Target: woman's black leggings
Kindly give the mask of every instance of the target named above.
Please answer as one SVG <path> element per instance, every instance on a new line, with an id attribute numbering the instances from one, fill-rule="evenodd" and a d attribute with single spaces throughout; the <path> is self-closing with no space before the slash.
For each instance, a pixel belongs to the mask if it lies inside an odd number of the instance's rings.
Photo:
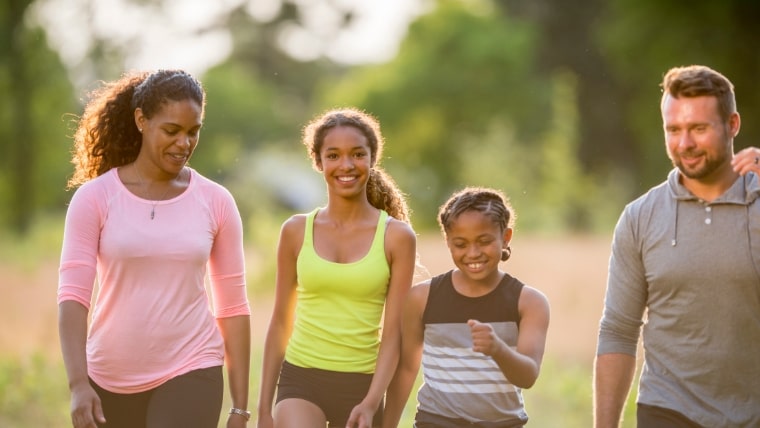
<path id="1" fill-rule="evenodd" d="M 151 390 L 133 394 L 119 394 L 107 391 L 90 380 L 102 403 L 106 423 L 98 426 L 104 428 L 185 428 L 189 427 L 206 428 L 216 428 L 220 417 L 223 395 L 223 375 L 221 366 L 192 371 L 174 378 Z"/>

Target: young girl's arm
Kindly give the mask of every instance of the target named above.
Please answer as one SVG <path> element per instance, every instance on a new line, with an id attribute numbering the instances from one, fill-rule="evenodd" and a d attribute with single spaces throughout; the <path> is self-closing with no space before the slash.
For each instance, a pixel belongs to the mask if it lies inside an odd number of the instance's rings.
<path id="1" fill-rule="evenodd" d="M 526 285 L 522 290 L 518 305 L 521 320 L 519 325 L 517 345 L 516 349 L 512 349 L 495 334 L 490 324 L 482 323 L 471 319 L 469 323 L 473 336 L 473 350 L 491 356 L 511 383 L 520 388 L 531 388 L 538 377 L 545 348 L 546 337 L 549 321 L 549 306 L 548 301 L 542 293 Z"/>
<path id="2" fill-rule="evenodd" d="M 388 389 L 383 420 L 383 428 L 396 428 L 402 415 L 418 373 L 422 354 L 424 329 L 423 316 L 429 291 L 430 281 L 428 280 L 413 287 L 410 291 L 404 309 L 402 320 L 401 353 L 397 369 Z"/>
<path id="3" fill-rule="evenodd" d="M 416 235 L 410 226 L 406 223 L 392 219 L 388 225 L 386 241 L 386 252 L 388 256 L 390 267 L 390 278 L 383 319 L 382 336 L 375 371 L 369 390 L 363 401 L 353 409 L 349 418 L 347 426 L 371 427 L 374 413 L 379 406 L 398 364 L 401 341 L 401 322 L 403 306 L 409 290 L 412 284 L 416 259 Z"/>

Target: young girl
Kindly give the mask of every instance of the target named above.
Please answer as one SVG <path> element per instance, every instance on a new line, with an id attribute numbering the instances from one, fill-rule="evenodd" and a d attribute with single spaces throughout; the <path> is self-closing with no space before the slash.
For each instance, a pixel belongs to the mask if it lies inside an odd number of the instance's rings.
<path id="1" fill-rule="evenodd" d="M 530 388 L 537 379 L 544 351 L 549 319 L 549 306 L 546 297 L 536 289 L 527 286 L 499 268 L 499 262 L 507 260 L 511 256 L 510 241 L 513 233 L 514 213 L 506 198 L 498 191 L 485 188 L 466 188 L 451 197 L 440 209 L 438 220 L 456 268 L 413 287 L 405 306 L 402 337 L 402 357 L 389 392 L 385 417 L 388 428 L 397 425 L 422 361 L 424 382 L 418 393 L 418 406 L 414 424 L 416 428 L 497 427 L 522 427 L 528 420 L 520 388 Z"/>
<path id="2" fill-rule="evenodd" d="M 323 174 L 327 189 L 328 205 L 292 217 L 283 224 L 279 241 L 275 303 L 265 343 L 258 409 L 258 427 L 324 428 L 327 422 L 332 427 L 376 427 L 381 422 L 383 397 L 396 368 L 400 351 L 400 326 L 403 303 L 412 282 L 416 256 L 416 236 L 410 225 L 405 200 L 393 182 L 377 165 L 382 153 L 383 142 L 378 123 L 370 116 L 356 109 L 330 110 L 305 126 L 303 139 L 316 170 Z"/>

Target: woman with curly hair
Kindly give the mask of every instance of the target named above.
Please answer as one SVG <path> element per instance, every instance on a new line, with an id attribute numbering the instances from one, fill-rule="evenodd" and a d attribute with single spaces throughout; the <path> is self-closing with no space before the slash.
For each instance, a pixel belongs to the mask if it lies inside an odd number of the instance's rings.
<path id="1" fill-rule="evenodd" d="M 60 341 L 71 393 L 71 416 L 74 427 L 216 427 L 220 416 L 224 383 L 222 368 L 226 363 L 233 407 L 227 421 L 227 427 L 243 427 L 250 415 L 247 410 L 250 344 L 250 312 L 245 283 L 241 217 L 231 193 L 205 177 L 186 165 L 198 143 L 205 107 L 205 93 L 199 81 L 181 69 L 126 74 L 92 92 L 74 136 L 74 172 L 68 186 L 76 189 L 66 215 L 58 288 Z M 213 298 L 213 314 L 204 286 L 208 276 Z M 90 312 L 95 282 L 98 290 Z"/>
<path id="2" fill-rule="evenodd" d="M 401 313 L 403 302 L 412 282 L 416 260 L 416 236 L 410 224 L 405 199 L 391 178 L 378 166 L 384 144 L 377 120 L 356 108 L 327 111 L 305 126 L 303 139 L 316 170 L 322 173 L 327 187 L 327 204 L 308 213 L 295 215 L 283 223 L 279 240 L 275 303 L 265 343 L 258 409 L 258 427 L 337 427 L 378 427 L 381 423 L 383 398 L 399 358 Z"/>

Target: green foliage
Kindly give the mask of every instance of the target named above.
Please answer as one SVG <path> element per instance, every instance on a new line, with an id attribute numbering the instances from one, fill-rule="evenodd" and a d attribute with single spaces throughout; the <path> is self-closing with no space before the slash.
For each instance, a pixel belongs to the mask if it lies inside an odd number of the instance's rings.
<path id="1" fill-rule="evenodd" d="M 64 189 L 69 168 L 68 155 L 70 146 L 64 114 L 72 111 L 75 104 L 71 85 L 66 70 L 55 53 L 47 45 L 44 30 L 37 28 L 27 28 L 22 21 L 3 31 L 10 31 L 12 43 L 6 44 L 0 52 L 0 90 L 5 96 L 0 99 L 0 146 L 4 154 L 0 161 L 0 199 L 11 202 L 0 206 L 0 227 L 22 233 L 30 227 L 38 211 L 60 210 L 67 199 Z"/>
<path id="2" fill-rule="evenodd" d="M 416 226 L 434 229 L 434 211 L 452 190 L 470 184 L 490 184 L 506 189 L 523 215 L 522 228 L 592 230 L 612 227 L 614 209 L 663 179 L 670 165 L 664 153 L 658 105 L 660 76 L 671 66 L 701 62 L 723 71 L 736 85 L 739 110 L 745 119 L 736 148 L 754 144 L 760 137 L 760 122 L 749 120 L 760 112 L 760 92 L 752 90 L 760 67 L 760 32 L 754 31 L 760 3 L 737 0 L 697 3 L 686 8 L 672 0 L 592 0 L 580 6 L 560 0 L 537 0 L 533 2 L 481 0 L 439 0 L 410 26 L 397 57 L 387 63 L 350 67 L 321 59 L 303 62 L 289 57 L 279 46 L 283 28 L 304 25 L 312 9 L 289 1 L 267 22 L 257 22 L 241 8 L 231 10 L 207 29 L 229 31 L 234 47 L 229 59 L 200 76 L 208 90 L 209 102 L 202 140 L 192 165 L 211 178 L 230 184 L 258 151 L 275 147 L 286 152 L 300 152 L 299 130 L 312 115 L 331 106 L 356 105 L 379 117 L 388 143 L 384 165 L 409 196 Z M 69 163 L 72 131 L 67 113 L 81 113 L 69 78 L 85 69 L 103 80 L 119 75 L 130 46 L 105 34 L 91 32 L 88 58 L 68 71 L 48 45 L 44 29 L 33 27 L 27 13 L 35 2 L 23 1 L 1 11 L 0 90 L 7 96 L 0 100 L 0 147 L 5 155 L 0 161 L 0 198 L 9 202 L 0 207 L 0 228 L 23 232 L 40 212 L 62 213 L 70 195 L 62 190 L 72 169 Z M 269 206 L 281 206 L 283 195 L 279 189 L 264 188 L 256 197 Z M 161 0 L 143 4 L 146 13 L 160 7 Z M 331 31 L 314 35 L 323 44 L 329 43 Z M 333 25 L 350 25 L 351 14 Z"/>
<path id="3" fill-rule="evenodd" d="M 576 75 L 564 70 L 556 73 L 552 78 L 553 98 L 551 126 L 537 145 L 541 156 L 535 162 L 538 179 L 537 186 L 537 193 L 534 197 L 537 212 L 535 229 L 542 231 L 583 230 L 604 231 L 618 215 L 625 201 L 625 195 L 621 195 L 620 189 L 624 188 L 625 182 L 612 183 L 612 186 L 604 186 L 608 181 L 584 172 L 577 157 L 579 133 L 579 119 L 576 96 Z"/>
<path id="4" fill-rule="evenodd" d="M 202 139 L 193 156 L 193 165 L 213 179 L 222 179 L 233 172 L 249 154 L 298 129 L 292 125 L 301 118 L 294 119 L 278 94 L 276 88 L 257 78 L 256 73 L 245 69 L 238 63 L 230 63 L 215 67 L 206 73 L 203 80 L 208 96 Z"/>
<path id="5" fill-rule="evenodd" d="M 715 2 L 695 2 L 687 7 L 681 2 L 670 0 L 614 0 L 600 12 L 598 23 L 593 30 L 594 40 L 601 48 L 614 73 L 613 78 L 622 101 L 620 108 L 625 113 L 627 130 L 634 135 L 636 157 L 631 160 L 641 180 L 639 192 L 663 180 L 666 172 L 671 166 L 665 154 L 659 104 L 661 93 L 659 86 L 662 76 L 670 67 L 694 64 L 702 64 L 715 68 L 727 76 L 734 83 L 737 93 L 737 108 L 744 118 L 756 117 L 760 112 L 760 93 L 754 89 L 760 65 L 757 47 L 760 43 L 760 33 L 756 29 L 756 18 L 760 12 L 760 3 L 742 0 Z M 745 120 L 742 125 L 742 132 L 736 142 L 736 147 L 757 146 L 760 139 L 760 124 L 753 120 Z"/>
<path id="6" fill-rule="evenodd" d="M 531 28 L 518 25 L 504 26 L 502 21 L 456 2 L 443 2 L 439 10 L 414 24 L 398 58 L 383 66 L 356 71 L 354 78 L 344 79 L 324 95 L 327 100 L 354 100 L 347 103 L 359 105 L 380 117 L 387 141 L 385 166 L 409 195 L 418 229 L 435 228 L 435 212 L 451 191 L 466 185 L 480 185 L 500 188 L 510 196 L 521 219 L 519 228 L 550 233 L 565 230 L 605 230 L 615 221 L 626 193 L 619 190 L 629 183 L 622 179 L 613 183 L 584 171 L 577 157 L 580 119 L 576 96 L 576 76 L 568 70 L 556 71 L 547 84 L 537 77 L 527 78 L 532 41 Z M 434 60 L 445 55 L 450 59 L 442 64 Z"/>
<path id="7" fill-rule="evenodd" d="M 530 418 L 529 422 L 530 426 L 543 427 L 584 428 L 592 425 L 592 380 L 589 367 L 582 367 L 568 364 L 564 365 L 557 361 L 548 360 L 543 362 L 540 376 L 533 388 L 523 391 L 526 408 Z"/>
<path id="8" fill-rule="evenodd" d="M 64 367 L 60 359 L 39 354 L 20 358 L 14 355 L 2 354 L 8 350 L 0 350 L 0 426 L 21 427 L 45 427 L 56 428 L 69 426 L 69 395 Z M 551 353 L 544 358 L 541 375 L 533 388 L 524 391 L 526 407 L 531 418 L 530 426 L 538 428 L 571 427 L 588 427 L 591 420 L 591 362 L 575 362 Z M 278 215 L 267 216 L 270 207 L 264 207 L 244 220 L 246 229 L 246 257 L 250 299 L 261 311 L 262 303 L 271 301 L 274 284 L 275 247 L 280 223 L 285 217 Z M 54 263 L 61 242 L 62 220 L 59 216 L 35 223 L 27 241 L 0 239 L 0 257 L 7 264 L 33 272 L 41 266 Z M 261 361 L 266 324 L 259 321 L 253 324 L 254 337 L 252 353 L 249 404 L 253 408 L 257 402 Z M 410 427 L 416 404 L 416 390 L 420 383 L 420 378 L 407 403 L 400 427 Z M 624 428 L 634 427 L 635 393 L 631 393 L 626 407 Z M 224 410 L 230 407 L 229 394 L 225 392 Z"/>
<path id="9" fill-rule="evenodd" d="M 523 391 L 527 411 L 530 417 L 529 426 L 534 427 L 542 427 L 585 428 L 593 425 L 593 387 L 592 370 L 590 366 L 564 362 L 558 359 L 549 357 L 544 359 L 539 379 L 531 389 Z M 632 428 L 636 427 L 635 418 L 635 404 L 636 394 L 630 394 L 623 415 L 623 421 L 619 427 L 624 428 Z"/>
<path id="10" fill-rule="evenodd" d="M 33 272 L 37 269 L 42 260 L 55 260 L 59 258 L 62 242 L 64 220 L 59 213 L 36 216 L 30 227 L 30 231 L 25 236 L 19 236 L 10 230 L 0 230 L 0 241 L 4 244 L 0 246 L 0 259 L 11 265 L 22 268 L 26 271 Z"/>
<path id="11" fill-rule="evenodd" d="M 63 363 L 36 355 L 27 360 L 21 361 L 8 358 L 0 358 L 0 426 L 41 426 L 54 428 L 70 426 L 69 417 L 69 396 Z M 547 356 L 543 364 L 542 372 L 534 388 L 522 391 L 530 419 L 529 426 L 536 428 L 552 428 L 557 427 L 570 428 L 591 426 L 592 414 L 592 382 L 591 367 L 569 364 Z M 257 346 L 253 350 L 252 357 L 249 404 L 257 403 L 262 348 Z M 412 425 L 416 407 L 416 392 L 421 383 L 421 373 L 409 398 L 399 427 L 408 427 Z M 629 395 L 621 428 L 635 428 L 635 392 Z M 229 394 L 225 392 L 224 410 L 230 407 Z M 221 417 L 219 428 L 225 427 L 225 418 Z"/>
<path id="12" fill-rule="evenodd" d="M 37 427 L 62 428 L 70 426 L 67 382 L 62 361 L 53 361 L 40 355 L 33 355 L 27 359 L 21 360 L 0 356 L 0 426 L 9 427 Z"/>
<path id="13" fill-rule="evenodd" d="M 253 214 L 245 218 L 244 228 L 247 232 L 246 240 L 249 244 L 246 249 L 246 268 L 249 293 L 253 298 L 270 295 L 274 292 L 276 273 L 276 244 L 278 240 L 280 227 L 286 216 L 281 209 L 269 211 L 262 207 Z"/>
<path id="14" fill-rule="evenodd" d="M 324 85 L 322 105 L 356 104 L 380 118 L 387 142 L 385 166 L 410 197 L 415 223 L 432 228 L 435 211 L 452 190 L 463 185 L 461 157 L 465 154 L 463 141 L 481 138 L 493 123 L 503 122 L 512 127 L 518 139 L 544 127 L 544 117 L 549 93 L 539 77 L 530 73 L 533 66 L 531 57 L 535 28 L 523 22 L 500 18 L 488 12 L 488 2 L 471 2 L 443 1 L 437 3 L 435 11 L 412 24 L 396 58 L 389 63 L 350 71 L 334 84 Z"/>
<path id="15" fill-rule="evenodd" d="M 620 208 L 604 181 L 585 172 L 578 159 L 579 119 L 572 73 L 561 71 L 554 74 L 554 84 L 546 84 L 547 78 L 536 73 L 531 54 L 535 44 L 535 29 L 526 23 L 497 16 L 487 9 L 488 2 L 461 2 L 439 1 L 436 11 L 413 24 L 397 58 L 385 65 L 357 70 L 324 92 L 325 104 L 357 104 L 380 117 L 388 144 L 386 167 L 409 194 L 416 224 L 422 229 L 433 228 L 437 207 L 454 189 L 467 185 L 485 185 L 501 188 L 510 195 L 523 219 L 521 227 L 549 232 L 566 229 L 587 230 L 609 227 Z M 623 180 L 618 180 L 618 187 L 627 183 Z"/>

